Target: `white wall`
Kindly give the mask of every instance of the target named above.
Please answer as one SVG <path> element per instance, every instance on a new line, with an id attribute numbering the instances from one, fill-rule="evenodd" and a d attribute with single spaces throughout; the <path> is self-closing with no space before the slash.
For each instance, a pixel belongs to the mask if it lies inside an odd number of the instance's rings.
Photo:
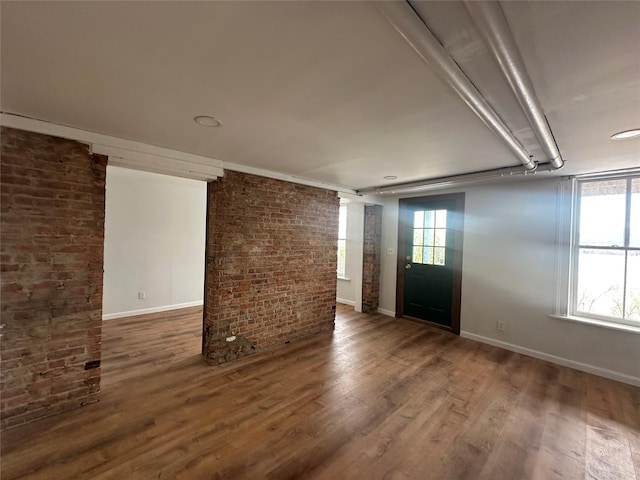
<path id="1" fill-rule="evenodd" d="M 556 300 L 557 244 L 557 213 L 560 208 L 566 209 L 571 198 L 558 196 L 557 189 L 560 183 L 568 180 L 547 179 L 505 183 L 496 183 L 449 190 L 466 192 L 462 282 L 461 331 L 464 336 L 640 386 L 640 334 L 613 330 L 601 327 L 551 318 Z M 396 256 L 382 255 L 380 311 L 395 311 Z M 398 198 L 387 198 L 384 205 L 382 251 L 397 247 Z M 498 333 L 495 326 L 498 320 L 505 322 L 507 330 Z"/>
<path id="2" fill-rule="evenodd" d="M 203 299 L 206 208 L 206 182 L 192 180 L 109 166 L 106 179 L 106 204 L 104 270 L 103 317 L 106 319 L 202 304 Z M 138 291 L 145 291 L 146 299 L 138 299 Z"/>
<path id="3" fill-rule="evenodd" d="M 363 267 L 364 221 L 364 203 L 350 202 L 347 205 L 347 226 L 345 276 L 349 280 L 337 279 L 337 301 L 346 304 L 353 305 L 356 311 L 362 311 L 362 289 Z"/>

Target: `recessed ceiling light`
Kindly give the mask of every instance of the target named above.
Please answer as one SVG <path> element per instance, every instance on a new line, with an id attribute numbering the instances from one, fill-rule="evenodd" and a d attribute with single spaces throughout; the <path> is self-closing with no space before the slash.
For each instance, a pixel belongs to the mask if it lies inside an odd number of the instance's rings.
<path id="1" fill-rule="evenodd" d="M 625 131 L 619 132 L 611 136 L 612 141 L 613 140 L 620 140 L 633 138 L 638 137 L 640 137 L 640 129 L 631 129 Z"/>
<path id="2" fill-rule="evenodd" d="M 388 175 L 383 177 L 384 180 L 395 180 L 399 177 L 392 175 Z"/>
<path id="3" fill-rule="evenodd" d="M 214 117 L 210 116 L 200 115 L 202 116 L 195 116 L 194 121 L 199 125 L 207 127 L 216 128 L 220 127 L 224 124 L 219 120 Z"/>

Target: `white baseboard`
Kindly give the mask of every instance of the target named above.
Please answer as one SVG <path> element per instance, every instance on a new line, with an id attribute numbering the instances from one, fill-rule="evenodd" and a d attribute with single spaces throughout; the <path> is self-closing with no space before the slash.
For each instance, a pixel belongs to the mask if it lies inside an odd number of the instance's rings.
<path id="1" fill-rule="evenodd" d="M 336 298 L 336 301 L 339 303 L 348 305 L 353 306 L 355 306 L 355 302 L 354 301 L 340 298 Z"/>
<path id="2" fill-rule="evenodd" d="M 179 309 L 184 308 L 199 306 L 203 306 L 203 301 L 196 301 L 179 304 L 177 304 L 141 309 L 131 311 L 121 312 L 109 314 L 103 314 L 102 319 L 107 320 L 122 318 L 132 316 L 154 313 Z"/>
<path id="3" fill-rule="evenodd" d="M 393 311 L 380 308 L 379 309 L 378 307 L 377 312 L 387 316 L 394 317 L 395 317 L 395 312 Z"/>
<path id="4" fill-rule="evenodd" d="M 532 357 L 585 372 L 636 386 L 640 386 L 640 378 L 588 364 L 549 354 L 491 338 L 475 334 L 469 332 L 461 331 L 460 336 L 469 339 L 501 348 Z"/>

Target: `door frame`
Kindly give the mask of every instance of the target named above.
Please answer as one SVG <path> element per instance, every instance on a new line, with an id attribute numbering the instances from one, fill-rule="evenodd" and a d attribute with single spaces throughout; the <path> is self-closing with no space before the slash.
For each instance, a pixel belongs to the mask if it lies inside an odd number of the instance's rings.
<path id="1" fill-rule="evenodd" d="M 455 232 L 453 250 L 452 267 L 453 271 L 451 317 L 451 328 L 419 319 L 416 320 L 449 330 L 458 335 L 460 334 L 460 319 L 463 245 L 464 223 L 464 214 L 465 192 L 399 199 L 397 265 L 396 310 L 396 317 L 400 318 L 404 317 L 405 258 L 406 254 L 405 249 L 407 212 L 410 207 L 431 202 L 454 201 L 454 208 L 453 223 L 451 227 Z"/>

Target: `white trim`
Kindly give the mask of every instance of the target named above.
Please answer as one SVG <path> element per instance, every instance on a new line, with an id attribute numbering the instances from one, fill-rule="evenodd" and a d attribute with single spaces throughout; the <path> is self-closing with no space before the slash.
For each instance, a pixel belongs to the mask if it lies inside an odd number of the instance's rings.
<path id="1" fill-rule="evenodd" d="M 338 303 L 345 304 L 351 306 L 355 306 L 355 302 L 354 301 L 340 298 L 336 298 L 336 300 Z"/>
<path id="2" fill-rule="evenodd" d="M 93 152 L 110 156 L 110 163 L 116 166 L 202 180 L 211 180 L 223 176 L 225 169 L 289 182 L 349 194 L 356 196 L 357 191 L 347 187 L 312 180 L 300 177 L 242 165 L 212 158 L 119 138 L 9 113 L 0 113 L 0 125 L 9 127 L 78 141 L 90 145 Z"/>
<path id="3" fill-rule="evenodd" d="M 351 229 L 352 235 L 350 245 L 347 241 L 347 251 L 351 251 L 351 260 L 356 262 L 354 267 L 351 263 L 350 271 L 353 276 L 353 293 L 355 301 L 355 305 L 354 309 L 358 312 L 362 312 L 364 261 L 364 239 L 365 205 L 356 201 L 348 208 L 351 212 Z M 354 238 L 353 235 L 354 230 L 356 234 Z"/>
<path id="4" fill-rule="evenodd" d="M 395 318 L 395 312 L 390 310 L 379 308 L 377 310 L 378 313 Z"/>
<path id="5" fill-rule="evenodd" d="M 104 314 L 102 317 L 103 320 L 109 320 L 127 317 L 167 311 L 191 307 L 199 306 L 203 306 L 203 301 L 196 301 L 179 304 L 177 304 L 148 308 L 116 313 L 108 314 Z"/>
<path id="6" fill-rule="evenodd" d="M 563 320 L 585 324 L 603 328 L 627 332 L 631 333 L 640 334 L 640 326 L 629 325 L 612 321 L 601 320 L 593 318 L 582 317 L 573 315 L 560 315 L 550 314 L 549 317 L 554 319 Z"/>
<path id="7" fill-rule="evenodd" d="M 631 167 L 631 168 L 597 172 L 581 174 L 578 174 L 574 177 L 580 181 L 585 180 L 602 180 L 613 179 L 623 177 L 632 176 L 640 173 L 640 168 L 636 167 Z"/>
<path id="8" fill-rule="evenodd" d="M 156 156 L 164 157 L 207 166 L 223 167 L 223 162 L 220 160 L 166 148 L 128 140 L 57 124 L 14 114 L 2 113 L 0 117 L 0 124 L 9 127 L 64 138 L 75 140 L 92 145 L 96 144 Z"/>
<path id="9" fill-rule="evenodd" d="M 461 337 L 487 344 L 556 364 L 593 374 L 636 386 L 640 386 L 640 378 L 584 363 L 575 361 L 561 357 L 530 349 L 506 342 L 464 331 L 460 332 Z"/>
<path id="10" fill-rule="evenodd" d="M 362 195 L 354 194 L 343 192 L 339 192 L 338 197 L 346 203 L 352 202 L 359 203 L 363 203 L 367 205 L 379 205 L 384 206 L 384 201 L 381 197 L 373 195 Z"/>
<path id="11" fill-rule="evenodd" d="M 206 181 L 213 180 L 224 175 L 223 169 L 216 166 L 210 166 L 181 160 L 122 149 L 98 144 L 94 144 L 93 149 L 94 153 L 101 154 L 109 156 L 109 165 L 156 173 Z"/>
<path id="12" fill-rule="evenodd" d="M 351 280 L 351 278 L 339 275 L 337 276 L 337 280 L 340 280 L 350 282 Z"/>
<path id="13" fill-rule="evenodd" d="M 224 162 L 224 169 L 238 172 L 245 173 L 288 182 L 340 192 L 356 194 L 355 190 L 346 187 L 312 180 L 292 175 L 285 174 L 272 171 L 229 162 Z"/>
<path id="14" fill-rule="evenodd" d="M 557 193 L 556 200 L 556 238 L 555 251 L 556 257 L 555 292 L 555 298 L 554 313 L 559 315 L 567 313 L 570 300 L 571 285 L 573 284 L 571 261 L 573 260 L 572 250 L 574 229 L 573 227 L 575 179 L 562 179 L 557 181 L 556 188 Z"/>

